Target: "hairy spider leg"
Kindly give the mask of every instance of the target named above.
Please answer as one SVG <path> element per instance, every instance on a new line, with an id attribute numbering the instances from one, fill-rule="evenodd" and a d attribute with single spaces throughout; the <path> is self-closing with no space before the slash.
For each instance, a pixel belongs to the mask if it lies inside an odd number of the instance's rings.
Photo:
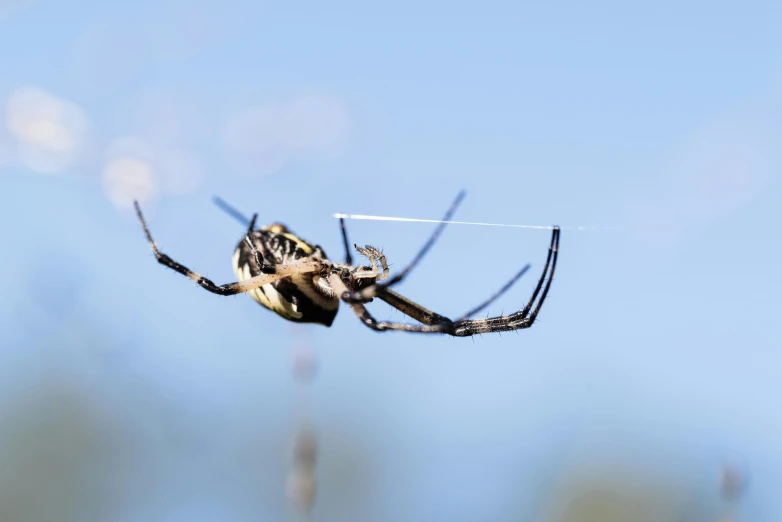
<path id="1" fill-rule="evenodd" d="M 366 250 L 367 250 L 377 257 L 381 265 L 383 270 L 382 275 L 378 277 L 378 280 L 388 279 L 389 275 L 389 268 L 387 262 L 386 257 L 381 251 L 370 245 L 365 245 Z"/>
<path id="2" fill-rule="evenodd" d="M 250 237 L 251 232 L 255 229 L 255 225 L 257 220 L 258 214 L 254 213 L 249 223 L 244 241 L 248 246 L 253 254 L 256 262 L 257 268 L 263 273 L 270 273 L 274 273 L 273 269 L 269 272 L 266 268 L 266 264 L 260 252 L 257 250 Z M 265 246 L 261 247 L 265 250 Z"/>
<path id="3" fill-rule="evenodd" d="M 414 325 L 376 320 L 367 309 L 364 303 L 351 301 L 344 297 L 348 288 L 341 278 L 335 274 L 329 275 L 329 282 L 336 292 L 343 295 L 343 301 L 350 305 L 357 317 L 368 327 L 377 331 L 395 330 L 419 333 L 441 333 L 456 336 L 470 336 L 482 333 L 509 331 L 528 328 L 533 324 L 547 295 L 553 278 L 558 256 L 560 231 L 560 227 L 554 227 L 545 266 L 532 297 L 523 310 L 509 315 L 477 320 L 460 319 L 453 321 L 427 309 L 389 289 L 385 289 L 378 294 L 379 298 L 424 324 Z M 509 288 L 529 268 L 526 267 L 485 303 L 465 314 L 465 318 L 486 306 Z M 531 315 L 528 314 L 539 294 L 540 298 Z"/>
<path id="4" fill-rule="evenodd" d="M 517 330 L 531 327 L 534 323 L 551 286 L 556 266 L 558 255 L 560 231 L 559 227 L 555 227 L 553 232 L 552 243 L 549 250 L 550 270 L 546 278 L 546 273 L 549 267 L 548 259 L 542 276 L 531 299 L 524 310 L 510 315 L 479 320 L 465 320 L 458 323 L 455 329 L 455 336 L 465 336 L 478 334 Z M 545 279 L 545 285 L 539 300 L 531 314 L 527 316 L 537 295 L 541 284 Z"/>
<path id="5" fill-rule="evenodd" d="M 347 235 L 346 227 L 344 218 L 339 218 L 341 233 L 343 241 L 345 253 L 345 264 L 352 267 L 352 258 L 349 246 L 349 241 Z"/>
<path id="6" fill-rule="evenodd" d="M 381 251 L 370 245 L 365 245 L 364 249 L 373 255 L 382 267 L 383 271 L 381 275 L 377 276 L 377 282 L 388 278 L 389 274 L 389 269 L 385 255 Z M 352 259 L 349 246 L 350 244 L 348 237 L 344 218 L 340 218 L 340 229 L 346 255 L 345 265 L 352 266 Z M 353 244 L 355 249 L 371 260 L 373 259 L 355 244 Z"/>
<path id="7" fill-rule="evenodd" d="M 421 306 L 407 298 L 389 289 L 385 289 L 378 294 L 378 298 L 413 318 L 425 324 L 433 324 L 440 321 L 451 321 L 451 320 Z M 560 230 L 558 226 L 552 230 L 552 238 L 543 272 L 529 301 L 523 310 L 519 313 L 522 318 L 527 316 L 537 297 L 545 280 L 552 257 L 552 252 L 555 257 L 558 249 Z M 518 279 L 525 274 L 530 267 L 529 263 L 524 267 L 497 292 L 481 304 L 460 317 L 455 322 L 463 322 L 473 315 L 484 309 L 512 287 Z M 540 309 L 544 295 L 536 310 Z"/>
<path id="8" fill-rule="evenodd" d="M 271 274 L 275 273 L 275 269 L 276 261 L 271 253 L 263 235 L 258 237 L 260 245 L 260 251 L 256 248 L 255 244 L 250 237 L 250 234 L 254 231 L 258 213 L 254 213 L 251 219 L 244 240 L 253 254 L 258 270 L 265 274 Z"/>
<path id="9" fill-rule="evenodd" d="M 544 268 L 544 276 L 549 264 L 549 259 L 551 259 L 551 269 L 545 287 L 536 307 L 529 319 L 529 326 L 531 326 L 542 306 L 543 301 L 545 300 L 553 279 L 556 266 L 559 248 L 560 233 L 561 235 L 560 227 L 555 226 L 551 236 L 556 236 L 556 240 L 552 239 L 552 245 L 550 246 L 546 264 Z M 538 283 L 536 290 L 527 306 L 524 310 L 529 310 L 539 288 L 543 281 L 544 277 L 543 275 Z"/>
<path id="10" fill-rule="evenodd" d="M 145 233 L 148 242 L 158 262 L 184 275 L 194 281 L 206 290 L 219 295 L 233 295 L 249 291 L 291 275 L 308 272 L 318 272 L 321 268 L 321 263 L 309 261 L 299 261 L 279 268 L 273 267 L 275 273 L 263 274 L 238 282 L 218 286 L 213 282 L 172 259 L 165 254 L 161 253 L 152 237 L 148 227 L 144 219 L 138 202 L 134 200 L 134 206 Z"/>
<path id="11" fill-rule="evenodd" d="M 447 318 L 443 318 L 446 322 L 439 322 L 433 325 L 415 325 L 382 321 L 377 321 L 368 310 L 363 302 L 349 301 L 343 297 L 343 301 L 349 305 L 359 319 L 368 327 L 377 331 L 398 330 L 421 333 L 449 333 L 453 336 L 453 325 Z M 331 273 L 328 278 L 329 283 L 338 295 L 348 293 L 348 288 L 339 275 Z M 420 306 L 411 302 L 415 307 Z"/>
<path id="12" fill-rule="evenodd" d="M 439 322 L 448 322 L 452 320 L 425 308 L 389 288 L 380 287 L 375 289 L 378 291 L 378 297 L 390 305 L 422 323 L 429 325 Z M 498 291 L 488 299 L 462 316 L 457 320 L 464 320 L 477 313 L 488 306 L 504 293 L 511 288 L 514 283 L 524 275 L 531 265 L 527 264 L 516 274 Z M 366 244 L 365 249 L 377 256 L 383 269 L 383 274 L 378 280 L 388 279 L 389 271 L 385 255 L 374 247 Z M 340 218 L 341 231 L 343 240 L 346 246 L 346 252 L 349 243 L 344 219 Z M 446 215 L 445 222 L 450 218 L 459 202 L 458 197 Z M 435 232 L 439 234 L 446 224 L 442 224 Z M 464 197 L 464 190 L 459 196 Z M 353 247 L 358 248 L 355 243 Z M 433 239 L 429 239 L 433 244 Z M 356 296 L 357 292 L 352 295 Z"/>
<path id="13" fill-rule="evenodd" d="M 431 325 L 440 322 L 453 322 L 451 319 L 436 313 L 418 304 L 396 292 L 390 289 L 384 289 L 378 294 L 378 298 L 400 311 L 420 322 L 427 325 Z M 528 264 L 516 274 L 500 289 L 488 299 L 459 318 L 456 322 L 464 320 L 484 309 L 512 287 L 529 269 L 530 265 Z"/>
<path id="14" fill-rule="evenodd" d="M 385 290 L 379 294 L 378 298 L 384 301 L 398 310 L 425 324 L 434 324 L 441 321 L 451 321 L 451 320 L 423 307 L 392 290 Z M 558 250 L 559 242 L 559 228 L 555 226 L 551 236 L 551 242 L 542 275 L 528 303 L 520 313 L 519 318 L 525 318 L 534 303 L 546 277 L 553 250 Z M 464 322 L 471 316 L 476 314 L 485 308 L 510 289 L 510 287 L 524 275 L 530 267 L 529 263 L 523 268 L 497 292 L 488 299 L 459 318 L 455 322 Z M 540 309 L 539 305 L 536 310 Z"/>
<path id="15" fill-rule="evenodd" d="M 232 217 L 236 220 L 245 225 L 251 222 L 244 215 L 234 207 L 229 204 L 218 196 L 213 196 L 212 200 L 215 205 Z"/>
<path id="16" fill-rule="evenodd" d="M 537 314 L 547 293 L 551 283 L 556 265 L 559 247 L 559 241 L 560 231 L 559 227 L 554 227 L 552 234 L 552 238 L 543 272 L 534 290 L 532 295 L 524 308 L 521 312 L 522 316 L 526 318 L 535 302 L 537 297 L 540 292 L 546 278 L 546 274 L 551 262 L 551 271 L 540 299 L 536 308 L 532 316 L 532 322 Z"/>
<path id="17" fill-rule="evenodd" d="M 462 321 L 476 314 L 487 307 L 503 294 L 509 290 L 529 269 L 531 265 L 527 264 L 508 281 L 496 292 L 485 301 L 479 305 L 458 318 L 457 321 Z"/>
<path id="18" fill-rule="evenodd" d="M 391 289 L 385 289 L 379 293 L 378 298 L 415 320 L 427 325 L 432 325 L 445 322 L 453 322 L 449 318 L 441 315 L 428 309 Z"/>
<path id="19" fill-rule="evenodd" d="M 254 213 L 252 218 L 248 219 L 238 210 L 217 196 L 213 196 L 212 201 L 222 210 L 241 223 L 247 226 L 247 230 L 245 240 L 254 255 L 257 266 L 260 272 L 267 274 L 274 273 L 275 260 L 269 253 L 268 247 L 261 238 L 261 252 L 258 251 L 249 236 L 255 229 L 258 214 Z"/>
<path id="20" fill-rule="evenodd" d="M 353 246 L 360 254 L 368 259 L 372 265 L 370 270 L 362 270 L 362 267 L 356 267 L 351 271 L 351 275 L 355 278 L 376 278 L 378 274 L 378 266 L 377 259 L 368 251 L 355 245 Z"/>
<path id="21" fill-rule="evenodd" d="M 255 228 L 256 223 L 258 215 L 257 213 L 254 213 L 248 224 L 248 226 L 246 234 L 249 235 Z"/>

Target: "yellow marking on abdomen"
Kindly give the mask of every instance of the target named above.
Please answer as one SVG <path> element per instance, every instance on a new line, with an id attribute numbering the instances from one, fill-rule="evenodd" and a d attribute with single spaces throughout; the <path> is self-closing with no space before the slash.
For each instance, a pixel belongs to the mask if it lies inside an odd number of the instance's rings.
<path id="1" fill-rule="evenodd" d="M 311 246 L 293 234 L 285 232 L 285 233 L 279 234 L 283 236 L 290 240 L 295 242 L 299 248 L 301 248 L 307 255 L 312 254 L 313 250 Z"/>

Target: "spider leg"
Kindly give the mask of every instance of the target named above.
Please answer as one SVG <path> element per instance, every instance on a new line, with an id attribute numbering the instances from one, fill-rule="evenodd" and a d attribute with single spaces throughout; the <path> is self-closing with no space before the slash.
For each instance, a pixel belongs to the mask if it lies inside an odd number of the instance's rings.
<path id="1" fill-rule="evenodd" d="M 455 321 L 436 313 L 389 289 L 383 289 L 378 293 L 377 297 L 423 324 L 419 325 L 378 321 L 369 313 L 364 303 L 352 301 L 345 298 L 347 287 L 338 276 L 330 276 L 329 281 L 335 291 L 343 296 L 343 300 L 350 305 L 354 312 L 365 325 L 376 331 L 397 330 L 419 333 L 440 333 L 456 336 L 470 336 L 482 333 L 509 331 L 528 328 L 533 324 L 548 293 L 556 266 L 558 254 L 560 231 L 559 227 L 554 227 L 544 270 L 530 300 L 523 310 L 509 315 L 477 320 L 465 319 L 483 309 L 511 287 L 530 267 L 526 266 L 498 291 L 483 303 Z"/>
<path id="2" fill-rule="evenodd" d="M 345 222 L 344 218 L 340 218 L 340 228 L 344 246 L 345 254 L 345 264 L 352 265 L 352 258 L 349 246 L 349 242 L 347 234 Z"/>
<path id="3" fill-rule="evenodd" d="M 219 295 L 232 295 L 249 291 L 291 275 L 304 272 L 312 272 L 320 270 L 320 263 L 301 261 L 279 268 L 273 267 L 274 273 L 266 273 L 238 282 L 221 285 L 217 285 L 213 282 L 172 259 L 165 254 L 161 253 L 153 239 L 141 212 L 140 206 L 134 201 L 135 208 L 150 246 L 158 262 L 184 275 L 194 281 L 206 290 Z"/>
<path id="4" fill-rule="evenodd" d="M 377 321 L 371 314 L 363 302 L 353 302 L 343 298 L 343 300 L 348 304 L 359 319 L 368 327 L 376 331 L 381 331 L 394 330 L 421 333 L 448 333 L 453 335 L 453 324 L 446 317 L 438 316 L 442 320 L 434 324 L 428 325 L 415 325 L 382 321 Z M 328 278 L 330 284 L 337 294 L 343 296 L 348 292 L 348 288 L 336 274 L 331 274 Z"/>
<path id="5" fill-rule="evenodd" d="M 552 232 L 552 244 L 549 248 L 549 255 L 553 254 L 550 273 L 549 273 L 547 281 L 540 299 L 536 307 L 529 318 L 529 326 L 531 326 L 538 314 L 547 295 L 553 279 L 558 256 L 560 235 L 560 228 L 556 225 Z M 544 270 L 544 274 L 549 265 L 548 258 Z M 537 286 L 541 285 L 544 276 L 542 276 Z M 555 235 L 557 239 L 553 239 Z"/>
<path id="6" fill-rule="evenodd" d="M 263 235 L 258 236 L 260 247 L 260 252 L 256 247 L 255 243 L 251 239 L 250 235 L 254 230 L 257 217 L 257 213 L 254 213 L 250 221 L 244 240 L 253 254 L 258 270 L 265 274 L 271 274 L 275 273 L 275 262 L 273 256 L 270 254 Z"/>
<path id="7" fill-rule="evenodd" d="M 526 317 L 529 313 L 546 279 L 546 274 L 551 263 L 551 270 L 547 282 L 537 306 L 531 317 L 531 321 L 533 322 L 548 292 L 556 265 L 558 253 L 560 231 L 559 227 L 554 227 L 552 231 L 552 236 L 546 261 L 543 272 L 528 303 L 522 311 L 523 316 Z"/>
<path id="8" fill-rule="evenodd" d="M 421 260 L 439 237 L 450 219 L 465 196 L 467 192 L 461 190 L 451 205 L 441 221 L 427 241 L 414 258 L 400 273 L 381 283 L 376 284 L 356 292 L 348 292 L 343 296 L 343 300 L 348 303 L 355 302 L 365 302 L 378 295 L 379 291 L 390 287 L 397 284 L 403 280 Z"/>
<path id="9" fill-rule="evenodd" d="M 378 277 L 378 280 L 388 279 L 389 271 L 385 255 L 377 249 L 367 244 L 364 248 L 376 257 L 383 269 L 382 276 Z M 346 256 L 345 264 L 352 265 L 352 256 L 351 256 L 345 222 L 344 218 L 340 218 L 340 227 Z M 362 253 L 364 256 L 369 258 L 368 254 Z M 359 250 L 355 243 L 353 247 Z"/>
<path id="10" fill-rule="evenodd" d="M 369 245 L 366 245 L 365 248 L 376 257 L 379 261 L 382 267 L 383 271 L 382 275 L 378 277 L 378 280 L 388 279 L 389 275 L 389 268 L 387 263 L 386 256 L 379 250 Z"/>
<path id="11" fill-rule="evenodd" d="M 268 249 L 263 241 L 262 236 L 260 239 L 260 243 L 263 254 L 256 247 L 249 234 L 245 236 L 244 241 L 248 246 L 253 254 L 258 270 L 265 274 L 274 274 L 276 269 L 275 268 L 276 263 L 270 262 L 267 259 L 273 259 L 272 255 L 268 255 Z"/>
<path id="12" fill-rule="evenodd" d="M 416 320 L 426 325 L 433 325 L 444 322 L 452 322 L 450 319 L 434 312 L 390 289 L 385 289 L 379 293 L 377 297 L 396 309 Z"/>
<path id="13" fill-rule="evenodd" d="M 389 289 L 384 289 L 379 293 L 377 297 L 398 310 L 418 321 L 424 324 L 431 325 L 442 321 L 453 322 L 448 318 L 429 310 L 396 292 Z M 499 290 L 488 299 L 459 318 L 456 322 L 463 321 L 487 307 L 510 288 L 510 287 L 529 270 L 530 266 L 529 264 L 524 267 L 516 274 Z"/>
<path id="14" fill-rule="evenodd" d="M 242 213 L 233 207 L 222 199 L 217 196 L 213 196 L 212 200 L 215 205 L 232 217 L 236 220 L 245 225 L 247 225 L 251 220 L 247 219 Z M 253 226 L 249 227 L 252 231 Z"/>
<path id="15" fill-rule="evenodd" d="M 557 262 L 559 246 L 560 231 L 559 227 L 554 227 L 546 263 L 543 272 L 529 301 L 523 310 L 509 315 L 477 320 L 459 320 L 454 323 L 456 336 L 469 336 L 482 333 L 509 331 L 528 328 L 533 325 L 551 286 Z M 539 293 L 541 298 L 534 304 Z"/>
<path id="16" fill-rule="evenodd" d="M 250 249 L 254 256 L 258 269 L 265 273 L 268 273 L 264 270 L 265 266 L 265 263 L 259 251 L 257 250 L 250 237 L 251 232 L 254 230 L 257 219 L 258 214 L 254 213 L 249 223 L 245 238 L 244 240 Z"/>
<path id="17" fill-rule="evenodd" d="M 256 223 L 258 215 L 257 213 L 254 213 L 248 224 L 248 228 L 246 233 L 249 235 L 255 228 Z"/>
<path id="18" fill-rule="evenodd" d="M 257 218 L 257 213 L 253 214 L 252 218 L 248 219 L 240 212 L 223 200 L 217 196 L 213 196 L 212 201 L 222 210 L 241 223 L 248 226 L 245 240 L 253 253 L 259 270 L 263 273 L 268 274 L 274 273 L 274 265 L 273 258 L 268 255 L 268 249 L 265 244 L 262 244 L 263 253 L 259 253 L 255 246 L 249 237 L 250 233 L 254 231 Z"/>
<path id="19" fill-rule="evenodd" d="M 514 285 L 516 281 L 522 277 L 529 269 L 531 265 L 527 264 L 507 282 L 494 294 L 481 304 L 466 313 L 456 321 L 462 321 L 476 314 L 487 307 Z"/>
<path id="20" fill-rule="evenodd" d="M 376 278 L 378 274 L 378 266 L 376 258 L 368 251 L 354 244 L 354 248 L 363 256 L 370 260 L 372 267 L 370 270 L 361 270 L 361 267 L 353 268 L 352 274 L 354 278 Z"/>

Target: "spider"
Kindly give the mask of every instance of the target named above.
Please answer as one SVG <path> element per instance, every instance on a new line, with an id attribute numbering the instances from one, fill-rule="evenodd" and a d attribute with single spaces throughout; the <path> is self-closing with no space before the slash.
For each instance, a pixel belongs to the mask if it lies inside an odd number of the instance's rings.
<path id="1" fill-rule="evenodd" d="M 321 247 L 307 242 L 296 235 L 280 222 L 256 229 L 257 213 L 250 220 L 221 200 L 215 197 L 215 203 L 235 218 L 247 224 L 247 231 L 233 253 L 233 265 L 238 281 L 220 286 L 161 253 L 153 239 L 137 201 L 134 205 L 148 242 L 158 262 L 186 276 L 208 291 L 220 295 L 247 293 L 263 306 L 290 321 L 331 326 L 336 315 L 340 301 L 346 303 L 366 326 L 376 331 L 397 330 L 420 333 L 438 333 L 461 337 L 484 333 L 510 331 L 528 328 L 533 325 L 549 290 L 557 262 L 560 228 L 554 226 L 543 272 L 529 300 L 523 309 L 512 314 L 482 319 L 469 318 L 485 308 L 506 291 L 530 268 L 528 264 L 486 301 L 455 320 L 433 312 L 396 292 L 391 288 L 404 280 L 429 250 L 445 228 L 446 223 L 440 223 L 409 265 L 391 278 L 385 255 L 372 246 L 359 247 L 354 244 L 355 250 L 369 261 L 369 265 L 353 265 L 344 219 L 339 220 L 345 252 L 345 263 L 331 262 Z M 376 320 L 364 306 L 375 298 L 382 300 L 420 323 L 409 324 Z M 449 221 L 465 194 L 461 191 L 441 221 Z"/>

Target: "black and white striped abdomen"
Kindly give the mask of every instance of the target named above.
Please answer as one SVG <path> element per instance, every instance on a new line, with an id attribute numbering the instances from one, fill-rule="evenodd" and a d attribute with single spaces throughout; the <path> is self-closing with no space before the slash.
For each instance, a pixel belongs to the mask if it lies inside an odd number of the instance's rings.
<path id="1" fill-rule="evenodd" d="M 330 326 L 337 313 L 339 302 L 336 296 L 327 294 L 314 283 L 319 274 L 306 273 L 301 275 L 290 276 L 247 292 L 253 299 L 266 308 L 291 321 L 305 323 L 315 323 Z M 265 230 L 251 232 L 250 236 L 259 251 L 263 251 L 263 243 L 267 246 L 267 251 L 277 264 L 284 264 L 306 258 L 327 259 L 320 247 L 310 245 L 287 231 L 283 234 L 275 234 Z M 243 238 L 235 250 L 232 261 L 234 271 L 240 282 L 260 274 L 254 255 Z"/>

